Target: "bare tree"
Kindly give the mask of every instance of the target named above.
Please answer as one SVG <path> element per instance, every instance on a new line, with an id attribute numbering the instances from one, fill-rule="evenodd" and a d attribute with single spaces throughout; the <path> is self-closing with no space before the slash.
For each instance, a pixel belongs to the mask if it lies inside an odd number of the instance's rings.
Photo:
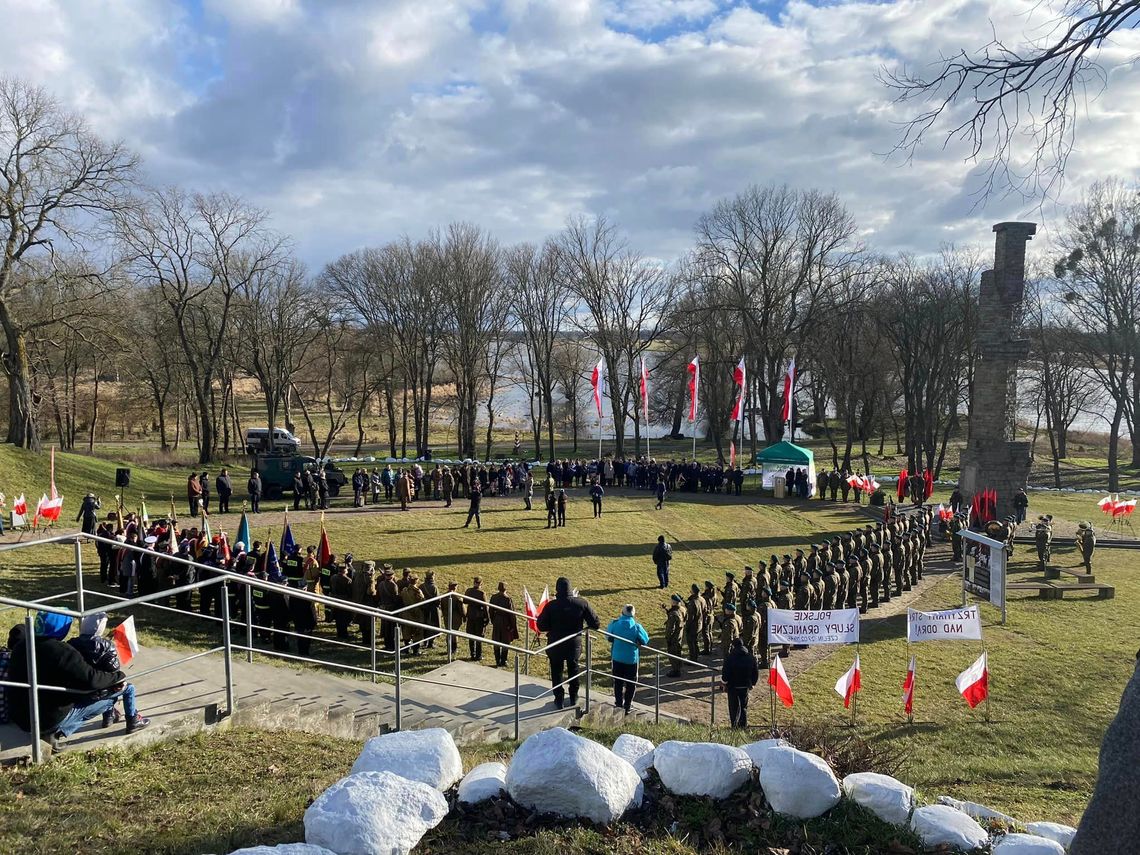
<path id="1" fill-rule="evenodd" d="M 102 216 L 118 207 L 134 178 L 136 159 L 121 143 L 106 143 L 90 132 L 81 119 L 63 110 L 55 99 L 42 90 L 14 78 L 0 78 L 0 243 L 4 244 L 0 261 L 0 322 L 5 338 L 3 364 L 9 387 L 9 410 L 7 442 L 30 449 L 40 449 L 40 438 L 32 392 L 27 324 L 14 305 L 22 284 L 21 267 L 37 257 L 48 266 L 62 246 L 76 246 Z"/>
<path id="2" fill-rule="evenodd" d="M 572 438 L 572 451 L 577 455 L 579 434 L 583 416 L 581 405 L 584 393 L 584 385 L 591 360 L 596 357 L 596 353 L 590 351 L 584 342 L 577 338 L 564 336 L 556 344 L 551 364 L 556 386 L 563 398 L 566 418 Z"/>
<path id="3" fill-rule="evenodd" d="M 1133 465 L 1140 465 L 1140 432 L 1137 423 L 1140 389 L 1137 376 L 1140 354 L 1140 189 L 1112 179 L 1092 185 L 1082 202 L 1070 210 L 1067 227 L 1058 242 L 1062 254 L 1053 271 L 1063 284 L 1063 293 L 1075 331 L 1074 341 L 1084 348 L 1088 364 L 1114 405 L 1110 425 L 1108 461 L 1110 491 L 1119 489 L 1118 459 L 1120 430 L 1126 422 L 1132 429 Z"/>
<path id="4" fill-rule="evenodd" d="M 575 323 L 593 341 L 605 362 L 608 394 L 614 421 L 616 454 L 625 454 L 625 419 L 635 414 L 630 405 L 636 406 L 637 379 L 640 369 L 640 358 L 668 329 L 675 319 L 673 311 L 680 288 L 680 280 L 630 249 L 613 224 L 601 216 L 592 221 L 582 218 L 571 220 L 557 239 L 560 274 L 587 312 L 575 318 Z M 635 420 L 635 444 L 640 444 L 640 423 Z"/>
<path id="5" fill-rule="evenodd" d="M 1029 197 L 1047 193 L 1062 177 L 1074 141 L 1077 110 L 1090 84 L 1102 89 L 1107 83 L 1107 70 L 1097 63 L 1099 52 L 1115 33 L 1140 25 L 1140 0 L 1068 0 L 1061 15 L 1037 38 L 1012 46 L 996 36 L 979 48 L 961 51 L 936 63 L 930 74 L 884 69 L 879 75 L 902 103 L 920 103 L 924 105 L 906 124 L 895 150 L 910 154 L 934 128 L 939 130 L 946 142 L 963 140 L 969 148 L 969 159 L 986 163 L 986 189 L 1019 189 Z"/>
<path id="6" fill-rule="evenodd" d="M 559 275 L 557 247 L 549 241 L 540 249 L 532 244 L 521 244 L 507 251 L 504 261 L 504 270 L 511 300 L 521 328 L 523 347 L 518 361 L 521 372 L 527 376 L 528 395 L 531 407 L 536 456 L 541 457 L 540 446 L 545 417 L 548 445 L 548 460 L 555 457 L 555 428 L 553 416 L 554 391 L 556 384 L 554 366 L 556 342 L 566 323 L 570 304 L 570 292 Z"/>

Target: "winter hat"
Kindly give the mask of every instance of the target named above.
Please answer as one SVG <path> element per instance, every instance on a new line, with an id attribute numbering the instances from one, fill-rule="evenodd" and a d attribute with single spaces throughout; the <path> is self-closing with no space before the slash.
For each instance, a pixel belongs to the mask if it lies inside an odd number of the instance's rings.
<path id="1" fill-rule="evenodd" d="M 673 594 L 671 598 L 673 602 L 677 602 L 678 603 L 682 602 L 682 597 L 678 594 Z"/>
<path id="2" fill-rule="evenodd" d="M 635 608 L 633 604 L 626 604 L 622 610 L 622 615 L 632 617 L 635 615 Z M 675 595 L 675 598 L 679 600 L 680 598 Z"/>
<path id="3" fill-rule="evenodd" d="M 104 611 L 99 613 L 88 615 L 81 619 L 79 629 L 79 635 L 101 636 L 107 627 L 108 617 Z"/>
<path id="4" fill-rule="evenodd" d="M 38 612 L 35 621 L 35 636 L 58 640 L 65 638 L 69 632 L 72 624 L 72 618 L 68 616 L 49 612 Z"/>

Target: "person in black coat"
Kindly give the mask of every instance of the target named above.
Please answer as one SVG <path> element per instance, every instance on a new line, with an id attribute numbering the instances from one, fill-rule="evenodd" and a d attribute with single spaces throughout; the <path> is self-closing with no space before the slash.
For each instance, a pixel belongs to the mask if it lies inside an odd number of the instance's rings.
<path id="1" fill-rule="evenodd" d="M 37 619 L 35 653 L 37 677 L 40 684 L 58 686 L 71 691 L 38 690 L 40 736 L 49 738 L 54 748 L 60 739 L 73 733 L 88 719 L 99 717 L 111 709 L 122 694 L 125 675 L 120 671 L 99 671 L 86 662 L 79 651 L 62 641 L 70 629 L 71 618 L 40 612 Z M 12 652 L 7 680 L 13 682 L 27 682 L 27 659 L 25 627 L 17 624 L 9 633 L 8 645 Z M 7 701 L 11 720 L 25 731 L 31 732 L 31 713 L 28 689 L 7 686 Z"/>
<path id="2" fill-rule="evenodd" d="M 215 484 L 218 497 L 218 513 L 228 513 L 230 498 L 233 492 L 232 484 L 227 469 L 223 468 L 215 480 Z"/>
<path id="3" fill-rule="evenodd" d="M 547 634 L 548 641 L 552 646 L 548 650 L 554 699 L 557 708 L 563 708 L 564 688 L 562 684 L 564 669 L 569 682 L 569 699 L 572 706 L 576 705 L 579 688 L 579 659 L 581 651 L 581 630 L 585 627 L 596 630 L 600 628 L 600 623 L 593 609 L 583 597 L 571 596 L 570 581 L 565 577 L 559 577 L 556 582 L 555 599 L 547 604 L 538 617 L 537 624 L 539 631 Z"/>
<path id="4" fill-rule="evenodd" d="M 759 669 L 756 657 L 745 648 L 744 643 L 739 637 L 732 641 L 730 652 L 724 662 L 722 670 L 722 685 L 728 697 L 730 723 L 734 727 L 743 729 L 747 727 L 747 707 L 749 690 L 757 684 L 759 677 Z"/>
<path id="5" fill-rule="evenodd" d="M 262 496 L 262 481 L 260 476 L 256 469 L 253 469 L 247 482 L 247 491 L 252 513 L 259 513 L 261 496 Z"/>
<path id="6" fill-rule="evenodd" d="M 468 528 L 473 518 L 477 524 L 477 528 L 481 528 L 481 516 L 480 512 L 481 508 L 482 491 L 478 484 L 473 484 L 469 496 L 469 513 L 464 528 Z"/>
<path id="7" fill-rule="evenodd" d="M 95 495 L 89 492 L 84 499 L 75 521 L 82 521 L 82 532 L 85 534 L 94 534 L 98 523 L 97 512 L 101 506 L 99 501 Z"/>
<path id="8" fill-rule="evenodd" d="M 203 471 L 199 478 L 199 482 L 201 490 L 200 507 L 208 515 L 210 511 L 210 480 L 207 472 Z"/>

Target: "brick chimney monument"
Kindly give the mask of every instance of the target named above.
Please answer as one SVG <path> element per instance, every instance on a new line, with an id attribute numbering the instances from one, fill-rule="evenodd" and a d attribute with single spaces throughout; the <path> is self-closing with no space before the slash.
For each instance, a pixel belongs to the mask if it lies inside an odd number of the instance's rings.
<path id="1" fill-rule="evenodd" d="M 1029 340 L 1020 337 L 1024 291 L 1026 244 L 1036 232 L 1036 223 L 1004 222 L 992 226 L 996 236 L 994 267 L 982 274 L 979 295 L 978 350 L 971 401 L 967 446 L 961 454 L 959 488 L 967 505 L 981 490 L 992 489 L 997 493 L 997 519 L 1003 519 L 1014 512 L 1012 501 L 1015 491 L 1026 486 L 1031 466 L 1030 442 L 1015 441 L 1017 406 L 1016 388 L 1018 363 L 1029 354 Z"/>

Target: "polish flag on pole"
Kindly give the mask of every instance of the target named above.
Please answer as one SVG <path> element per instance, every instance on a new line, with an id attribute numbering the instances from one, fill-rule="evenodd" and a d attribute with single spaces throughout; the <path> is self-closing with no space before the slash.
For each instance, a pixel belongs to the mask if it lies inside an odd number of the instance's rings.
<path id="1" fill-rule="evenodd" d="M 915 658 L 912 654 L 910 660 L 906 677 L 903 683 L 903 690 L 904 710 L 908 716 L 913 714 L 913 706 L 915 683 Z"/>
<path id="2" fill-rule="evenodd" d="M 601 418 L 602 414 L 602 400 L 604 388 L 604 358 L 599 360 L 598 364 L 594 368 L 592 374 L 591 381 L 593 389 L 593 396 L 595 401 L 598 417 Z"/>
<path id="3" fill-rule="evenodd" d="M 774 690 L 776 695 L 786 707 L 792 707 L 794 702 L 792 690 L 779 656 L 775 656 L 769 671 L 769 684 Z"/>
<path id="4" fill-rule="evenodd" d="M 730 440 L 730 468 L 735 469 L 736 463 L 736 452 L 735 445 L 734 441 Z"/>
<path id="5" fill-rule="evenodd" d="M 644 357 L 641 358 L 640 395 L 644 415 L 647 426 L 649 421 L 649 387 L 648 372 Z"/>
<path id="6" fill-rule="evenodd" d="M 956 678 L 956 685 L 958 690 L 964 697 L 972 710 L 988 697 L 988 680 L 987 655 L 984 651 L 979 658 Z"/>
<path id="7" fill-rule="evenodd" d="M 13 528 L 23 527 L 27 525 L 26 514 L 27 516 L 27 503 L 24 494 L 21 494 L 14 502 L 12 506 L 11 517 L 11 524 Z"/>
<path id="8" fill-rule="evenodd" d="M 737 422 L 741 421 L 743 417 L 746 383 L 746 369 L 743 356 L 734 370 L 733 376 L 734 384 L 739 387 L 739 394 L 732 411 L 731 420 Z"/>
<path id="9" fill-rule="evenodd" d="M 525 585 L 523 590 L 524 596 L 524 608 L 529 628 L 531 632 L 538 634 L 537 621 L 538 612 L 534 602 Z"/>
<path id="10" fill-rule="evenodd" d="M 51 470 L 50 497 L 44 494 L 38 504 L 33 522 L 33 529 L 37 526 L 39 519 L 43 519 L 52 524 L 58 520 L 63 502 L 63 497 L 58 494 L 54 478 L 54 447 L 51 448 Z"/>
<path id="11" fill-rule="evenodd" d="M 699 380 L 700 376 L 699 355 L 696 355 L 688 365 L 687 369 L 690 376 L 688 387 L 690 395 L 690 405 L 689 422 L 695 422 L 699 403 Z"/>
<path id="12" fill-rule="evenodd" d="M 792 399 L 796 374 L 795 359 L 794 355 L 790 361 L 784 380 L 782 422 L 786 423 L 789 422 L 792 416 Z"/>
<path id="13" fill-rule="evenodd" d="M 860 661 L 857 653 L 854 664 L 839 679 L 835 685 L 835 691 L 844 699 L 844 707 L 848 708 L 854 695 L 861 690 L 861 678 Z"/>
<path id="14" fill-rule="evenodd" d="M 129 664 L 139 649 L 139 645 L 135 628 L 133 616 L 130 616 L 113 630 L 113 641 L 122 665 L 125 666 Z"/>

